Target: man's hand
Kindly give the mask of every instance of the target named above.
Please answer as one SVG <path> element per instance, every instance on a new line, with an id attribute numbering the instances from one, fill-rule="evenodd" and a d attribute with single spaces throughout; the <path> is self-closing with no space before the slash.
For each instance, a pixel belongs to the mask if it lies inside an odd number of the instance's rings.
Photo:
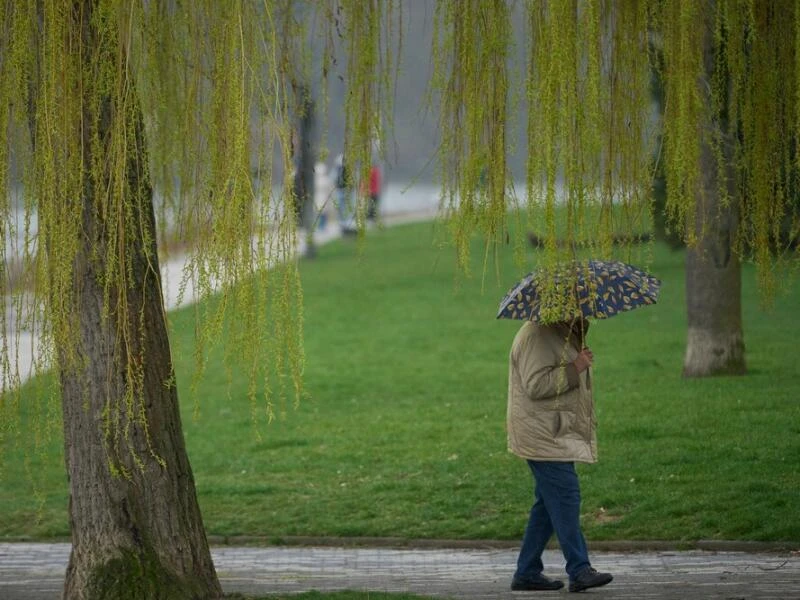
<path id="1" fill-rule="evenodd" d="M 577 372 L 580 373 L 584 371 L 589 368 L 592 364 L 593 360 L 593 354 L 591 350 L 587 347 L 578 353 L 577 357 L 573 362 Z"/>

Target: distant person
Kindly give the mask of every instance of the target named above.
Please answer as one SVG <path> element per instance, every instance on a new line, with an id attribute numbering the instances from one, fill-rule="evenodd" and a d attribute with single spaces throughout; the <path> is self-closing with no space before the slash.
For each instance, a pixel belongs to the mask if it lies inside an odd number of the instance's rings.
<path id="1" fill-rule="evenodd" d="M 573 462 L 595 463 L 597 459 L 594 406 L 592 396 L 591 367 L 594 355 L 584 344 L 588 321 L 579 318 L 576 322 L 547 325 L 526 321 L 514 338 L 509 358 L 507 430 L 509 450 L 527 461 L 535 482 L 535 498 L 524 535 L 511 588 L 516 591 L 555 590 L 562 588 L 564 582 L 546 577 L 543 573 L 542 554 L 554 532 L 566 561 L 570 593 L 608 584 L 613 578 L 611 574 L 598 572 L 591 566 L 579 519 L 581 498 L 578 478 Z"/>
<path id="2" fill-rule="evenodd" d="M 352 187 L 349 174 L 347 170 L 343 154 L 339 154 L 335 159 L 334 164 L 334 181 L 335 201 L 340 228 L 344 234 L 350 234 L 356 232 L 355 219 L 355 204 L 352 198 Z"/>
<path id="3" fill-rule="evenodd" d="M 382 180 L 381 179 L 381 171 L 378 164 L 373 164 L 370 169 L 369 173 L 368 190 L 368 197 L 367 218 L 374 221 L 377 217 L 380 200 Z"/>
<path id="4" fill-rule="evenodd" d="M 333 184 L 330 179 L 326 165 L 322 162 L 315 163 L 314 194 L 314 204 L 318 229 L 324 231 L 326 227 L 333 203 L 331 199 L 333 188 Z"/>

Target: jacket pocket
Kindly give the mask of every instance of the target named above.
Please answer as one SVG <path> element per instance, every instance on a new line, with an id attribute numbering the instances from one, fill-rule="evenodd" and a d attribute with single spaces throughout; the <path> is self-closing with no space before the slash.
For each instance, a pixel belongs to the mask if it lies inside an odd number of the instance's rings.
<path id="1" fill-rule="evenodd" d="M 555 434 L 555 438 L 565 437 L 574 431 L 573 427 L 575 418 L 575 414 L 573 412 L 565 411 L 558 411 L 554 414 L 556 415 L 555 424 L 556 425 Z"/>

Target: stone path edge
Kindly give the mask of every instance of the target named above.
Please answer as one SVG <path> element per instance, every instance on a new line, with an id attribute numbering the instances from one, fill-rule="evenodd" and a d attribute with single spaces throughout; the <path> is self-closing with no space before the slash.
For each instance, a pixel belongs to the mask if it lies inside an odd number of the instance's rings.
<path id="1" fill-rule="evenodd" d="M 211 546 L 241 546 L 272 547 L 291 546 L 351 548 L 356 547 L 372 548 L 482 550 L 515 549 L 519 547 L 520 540 L 468 539 L 437 539 L 390 537 L 346 537 L 328 536 L 210 535 L 206 538 Z M 696 550 L 716 552 L 782 553 L 800 553 L 800 541 L 699 540 L 601 540 L 587 541 L 588 549 L 595 552 L 676 552 Z M 70 543 L 70 537 L 42 538 L 20 537 L 0 537 L 1 543 Z M 552 549 L 559 548 L 556 542 L 547 546 Z"/>
<path id="2" fill-rule="evenodd" d="M 360 547 L 422 549 L 463 549 L 478 550 L 519 549 L 520 540 L 462 539 L 436 539 L 389 537 L 339 537 L 317 536 L 218 536 L 212 535 L 207 537 L 211 545 L 226 546 L 305 546 L 328 547 Z M 653 540 L 624 540 L 586 541 L 590 551 L 601 552 L 632 552 L 700 550 L 722 552 L 781 553 L 800 551 L 800 542 L 773 542 L 722 540 L 671 541 Z M 558 548 L 557 542 L 547 546 L 552 549 Z"/>

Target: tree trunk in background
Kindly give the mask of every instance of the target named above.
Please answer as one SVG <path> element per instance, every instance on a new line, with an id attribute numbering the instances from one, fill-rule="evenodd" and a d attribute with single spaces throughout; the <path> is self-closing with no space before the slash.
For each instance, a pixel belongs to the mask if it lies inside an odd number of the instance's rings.
<path id="1" fill-rule="evenodd" d="M 693 248 L 688 248 L 686 258 L 686 297 L 688 322 L 687 341 L 683 372 L 685 377 L 695 377 L 728 374 L 743 374 L 746 370 L 741 311 L 741 266 L 738 258 L 733 251 L 731 241 L 735 226 L 735 215 L 716 215 L 718 195 L 713 187 L 706 187 L 709 193 L 705 207 L 706 213 L 706 230 L 701 241 Z M 704 153 L 713 165 L 714 160 L 707 148 Z"/>
<path id="2" fill-rule="evenodd" d="M 723 152 L 727 168 L 722 175 L 709 140 L 705 139 L 701 150 L 700 165 L 702 189 L 697 193 L 696 224 L 695 231 L 699 240 L 696 246 L 687 249 L 686 262 L 686 295 L 688 327 L 683 373 L 684 377 L 696 377 L 729 374 L 742 374 L 746 371 L 741 309 L 741 263 L 734 250 L 734 241 L 739 223 L 738 210 L 738 197 L 733 170 L 733 152 L 722 127 L 720 115 L 712 115 L 705 130 L 722 132 Z M 711 106 L 709 88 L 714 61 L 713 32 L 708 24 L 705 34 L 705 66 L 707 78 L 698 85 L 707 99 L 707 106 Z M 730 205 L 726 207 L 721 206 L 719 180 L 721 175 L 725 176 Z"/>
<path id="3" fill-rule="evenodd" d="M 316 258 L 316 248 L 313 236 L 317 223 L 317 217 L 315 203 L 315 172 L 314 129 L 315 125 L 314 104 L 309 87 L 301 85 L 295 89 L 297 111 L 297 144 L 295 148 L 295 179 L 294 183 L 299 225 L 305 229 L 306 241 L 304 258 Z"/>
<path id="4" fill-rule="evenodd" d="M 94 193 L 107 185 L 98 185 L 90 171 L 93 149 L 88 131 L 82 139 L 86 177 L 84 197 L 80 201 L 83 229 L 73 277 L 76 292 L 72 308 L 80 339 L 75 340 L 79 367 L 68 368 L 67 349 L 59 347 L 66 465 L 69 479 L 72 549 L 66 575 L 64 597 L 68 599 L 121 598 L 218 598 L 222 594 L 209 551 L 184 442 L 165 319 L 155 241 L 156 231 L 141 119 L 131 134 L 127 155 L 125 193 L 134 221 L 133 230 L 142 234 L 125 236 L 120 254 L 133 258 L 129 285 L 123 290 L 112 289 L 106 301 L 103 278 L 109 261 L 104 244 L 107 232 L 118 225 L 99 211 Z M 98 42 L 91 15 L 96 3 L 86 0 L 73 11 L 75 32 L 81 34 L 83 48 Z M 128 414 L 124 394 L 130 383 L 125 367 L 129 358 L 140 361 L 143 394 L 133 399 L 133 414 Z M 118 116 L 109 98 L 104 98 L 98 136 L 105 146 L 99 151 L 110 157 L 108 127 Z M 87 107 L 93 90 L 84 91 L 84 127 L 95 126 Z M 127 321 L 131 336 L 123 340 L 121 323 Z M 139 422 L 140 409 L 146 415 L 147 429 Z M 125 476 L 112 472 L 112 465 L 125 471 Z M 92 65 L 84 65 L 85 73 L 91 73 Z"/>

